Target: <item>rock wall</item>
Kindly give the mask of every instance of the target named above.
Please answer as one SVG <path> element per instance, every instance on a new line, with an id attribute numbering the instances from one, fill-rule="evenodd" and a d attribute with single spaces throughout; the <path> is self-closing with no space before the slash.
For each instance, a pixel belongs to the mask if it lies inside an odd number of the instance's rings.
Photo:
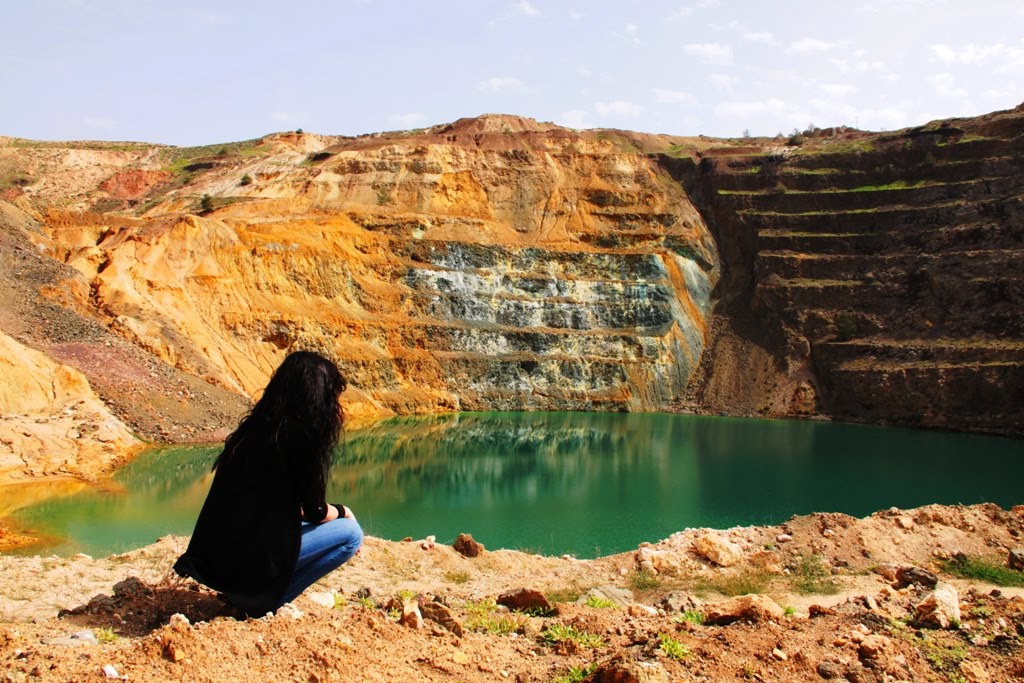
<path id="1" fill-rule="evenodd" d="M 724 407 L 732 412 L 821 415 L 840 419 L 1020 435 L 1024 430 L 1024 292 L 1018 267 L 1024 248 L 1024 109 L 971 119 L 940 122 L 894 134 L 858 137 L 809 150 L 782 148 L 705 155 L 697 165 L 665 161 L 696 198 L 716 235 L 724 266 L 707 366 L 691 389 L 691 400 L 707 409 Z M 738 407 L 724 398 L 738 383 L 750 389 Z"/>
<path id="2" fill-rule="evenodd" d="M 444 410 L 659 410 L 684 390 L 703 352 L 712 291 L 718 276 L 716 250 L 705 224 L 681 187 L 645 155 L 622 150 L 619 144 L 507 117 L 490 117 L 413 135 L 337 140 L 314 155 L 290 137 L 267 142 L 268 153 L 241 159 L 227 170 L 220 161 L 200 162 L 188 186 L 166 192 L 140 216 L 51 210 L 42 217 L 38 248 L 75 270 L 88 287 L 80 306 L 105 328 L 174 369 L 241 396 L 254 396 L 286 353 L 297 348 L 317 349 L 337 359 L 351 385 L 344 402 L 350 418 Z M 218 198 L 211 210 L 192 212 L 185 190 Z"/>

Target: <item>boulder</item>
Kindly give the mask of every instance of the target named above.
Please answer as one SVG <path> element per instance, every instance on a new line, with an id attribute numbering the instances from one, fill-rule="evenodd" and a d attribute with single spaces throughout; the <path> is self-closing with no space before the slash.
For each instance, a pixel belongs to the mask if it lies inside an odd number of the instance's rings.
<path id="1" fill-rule="evenodd" d="M 933 588 L 937 585 L 938 579 L 934 573 L 919 567 L 909 566 L 905 566 L 897 570 L 895 588 L 902 588 L 912 584 L 916 584 L 926 588 Z"/>
<path id="2" fill-rule="evenodd" d="M 533 612 L 541 614 L 551 614 L 555 612 L 554 608 L 542 592 L 526 588 L 521 588 L 498 595 L 497 603 L 515 611 Z"/>
<path id="3" fill-rule="evenodd" d="M 782 619 L 785 610 L 767 595 L 755 594 L 734 597 L 710 607 L 705 613 L 705 624 L 725 625 L 742 620 L 757 622 Z"/>
<path id="4" fill-rule="evenodd" d="M 915 607 L 914 618 L 914 624 L 920 627 L 947 629 L 951 627 L 959 627 L 961 617 L 958 594 L 955 588 L 949 585 L 943 585 L 930 593 Z"/>
<path id="5" fill-rule="evenodd" d="M 655 574 L 670 572 L 677 570 L 680 565 L 680 558 L 676 553 L 663 550 L 658 550 L 648 547 L 643 547 L 638 549 L 635 555 L 635 559 L 640 570 Z"/>
<path id="6" fill-rule="evenodd" d="M 474 540 L 470 534 L 466 533 L 461 533 L 456 539 L 453 544 L 454 549 L 463 556 L 472 558 L 480 555 L 485 551 L 485 547 L 480 543 Z"/>
<path id="7" fill-rule="evenodd" d="M 693 542 L 693 549 L 697 554 L 722 567 L 732 566 L 742 561 L 743 553 L 739 546 L 713 533 L 705 533 L 695 538 Z"/>
<path id="8" fill-rule="evenodd" d="M 1011 569 L 1024 571 L 1024 548 L 1018 548 L 1009 550 L 1008 559 L 1008 565 Z"/>

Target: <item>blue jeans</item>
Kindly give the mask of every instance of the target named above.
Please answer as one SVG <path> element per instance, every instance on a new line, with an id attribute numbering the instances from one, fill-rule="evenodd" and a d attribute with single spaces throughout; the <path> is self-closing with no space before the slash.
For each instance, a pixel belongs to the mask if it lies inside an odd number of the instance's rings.
<path id="1" fill-rule="evenodd" d="M 339 518 L 328 522 L 317 524 L 302 523 L 300 553 L 290 583 L 281 600 L 282 604 L 293 600 L 312 584 L 354 556 L 363 543 L 363 532 L 355 518 Z"/>

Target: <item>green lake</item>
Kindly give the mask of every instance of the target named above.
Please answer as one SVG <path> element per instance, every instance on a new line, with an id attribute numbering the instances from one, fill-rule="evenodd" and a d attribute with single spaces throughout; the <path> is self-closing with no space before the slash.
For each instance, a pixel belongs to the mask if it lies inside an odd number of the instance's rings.
<path id="1" fill-rule="evenodd" d="M 684 528 L 780 523 L 795 514 L 833 510 L 859 516 L 894 506 L 907 508 L 929 503 L 996 503 L 1004 507 L 1024 503 L 1024 442 L 1010 439 L 821 422 L 760 420 L 657 414 L 587 413 L 466 413 L 386 420 L 348 434 L 329 483 L 328 500 L 350 506 L 368 534 L 394 540 L 436 535 L 438 542 L 450 543 L 459 532 L 468 532 L 491 549 L 503 547 L 590 557 L 633 549 L 641 541 L 656 541 Z M 212 477 L 210 467 L 218 447 L 159 448 L 144 453 L 113 476 L 112 486 L 48 500 L 14 513 L 14 521 L 53 540 L 44 547 L 36 546 L 24 552 L 68 554 L 81 551 L 98 556 L 142 546 L 165 534 L 189 534 Z"/>

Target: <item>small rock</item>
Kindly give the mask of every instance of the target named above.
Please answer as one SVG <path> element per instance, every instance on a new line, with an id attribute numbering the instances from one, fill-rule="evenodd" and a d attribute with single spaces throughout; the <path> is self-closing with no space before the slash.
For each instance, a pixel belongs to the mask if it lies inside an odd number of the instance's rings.
<path id="1" fill-rule="evenodd" d="M 543 614 L 550 614 L 554 612 L 553 607 L 544 594 L 536 590 L 525 588 L 519 589 L 500 594 L 496 602 L 512 610 L 523 611 L 533 611 Z"/>
<path id="2" fill-rule="evenodd" d="M 961 619 L 958 594 L 954 587 L 945 584 L 930 593 L 915 607 L 914 618 L 914 623 L 919 626 L 946 629 L 959 624 Z"/>
<path id="3" fill-rule="evenodd" d="M 278 617 L 285 617 L 294 620 L 298 620 L 303 616 L 303 612 L 296 607 L 291 603 L 286 603 L 278 608 L 276 613 Z"/>
<path id="4" fill-rule="evenodd" d="M 1010 569 L 1019 570 L 1024 571 L 1024 548 L 1017 548 L 1009 550 L 1008 559 L 1008 565 Z"/>
<path id="5" fill-rule="evenodd" d="M 464 636 L 464 630 L 460 622 L 456 619 L 447 606 L 441 603 L 434 601 L 427 601 L 420 605 L 420 610 L 424 618 L 440 625 L 458 637 Z"/>
<path id="6" fill-rule="evenodd" d="M 399 622 L 404 625 L 415 630 L 422 629 L 424 623 L 422 615 L 415 600 L 408 600 L 403 603 L 402 610 L 402 616 Z"/>
<path id="7" fill-rule="evenodd" d="M 169 620 L 169 624 L 171 628 L 177 631 L 186 631 L 190 629 L 191 625 L 189 619 L 184 615 L 180 613 L 174 613 Z"/>
<path id="8" fill-rule="evenodd" d="M 905 566 L 897 570 L 895 587 L 902 588 L 912 584 L 916 584 L 928 588 L 933 588 L 937 585 L 938 579 L 935 574 L 922 568 L 911 566 Z"/>
<path id="9" fill-rule="evenodd" d="M 598 666 L 588 679 L 597 683 L 667 683 L 671 680 L 664 667 L 658 661 L 637 661 L 626 655 L 618 655 Z"/>
<path id="10" fill-rule="evenodd" d="M 86 629 L 72 633 L 69 637 L 73 640 L 81 641 L 85 644 L 93 645 L 98 644 L 98 640 L 94 632 L 91 630 Z"/>
<path id="11" fill-rule="evenodd" d="M 776 602 L 766 595 L 755 594 L 734 597 L 710 607 L 705 614 L 705 624 L 726 625 L 741 620 L 756 622 L 781 619 L 784 615 L 784 611 Z"/>
<path id="12" fill-rule="evenodd" d="M 965 660 L 960 662 L 960 670 L 967 683 L 991 683 L 992 679 L 988 672 L 982 666 L 976 662 Z"/>
<path id="13" fill-rule="evenodd" d="M 83 553 L 78 553 L 73 555 L 71 559 L 75 561 L 89 561 L 93 560 L 93 557 L 87 554 Z"/>
<path id="14" fill-rule="evenodd" d="M 177 644 L 173 642 L 167 642 L 163 648 L 163 655 L 169 660 L 175 663 L 183 661 L 186 657 L 184 650 Z"/>
<path id="15" fill-rule="evenodd" d="M 120 678 L 120 675 L 116 668 L 112 665 L 107 664 L 102 667 L 102 671 L 105 677 L 110 678 L 116 679 Z"/>
<path id="16" fill-rule="evenodd" d="M 782 572 L 783 568 L 781 559 L 778 552 L 768 550 L 762 550 L 752 554 L 749 558 L 750 563 L 754 566 L 760 568 L 769 573 L 777 574 Z"/>
<path id="17" fill-rule="evenodd" d="M 876 660 L 880 658 L 891 645 L 891 641 L 888 637 L 878 634 L 873 634 L 865 637 L 861 642 L 859 646 L 859 654 L 863 659 L 872 660 Z"/>
<path id="18" fill-rule="evenodd" d="M 833 537 L 835 534 L 834 530 L 830 528 L 824 528 L 821 533 L 823 537 L 829 538 Z"/>
<path id="19" fill-rule="evenodd" d="M 320 606 L 331 609 L 335 606 L 336 602 L 334 593 L 323 591 L 321 592 L 312 592 L 307 594 L 308 599 L 312 602 Z"/>
<path id="20" fill-rule="evenodd" d="M 791 541 L 793 537 L 789 534 L 784 533 L 776 536 L 776 542 L 781 543 L 785 543 Z"/>
<path id="21" fill-rule="evenodd" d="M 461 533 L 453 543 L 453 547 L 457 552 L 466 557 L 476 557 L 480 555 L 485 551 L 485 547 L 480 543 L 474 540 L 470 534 L 466 533 Z"/>
<path id="22" fill-rule="evenodd" d="M 629 615 L 634 617 L 657 616 L 658 612 L 654 607 L 637 603 L 635 603 L 628 606 L 627 611 Z"/>
<path id="23" fill-rule="evenodd" d="M 780 648 L 774 648 L 771 654 L 774 658 L 780 661 L 787 661 L 788 657 Z"/>
<path id="24" fill-rule="evenodd" d="M 463 665 L 469 663 L 470 659 L 467 654 L 460 650 L 455 650 L 452 655 L 452 661 L 457 664 Z"/>
<path id="25" fill-rule="evenodd" d="M 874 570 L 875 572 L 890 582 L 896 581 L 897 573 L 900 569 L 896 565 L 888 563 L 884 563 L 877 566 Z"/>
<path id="26" fill-rule="evenodd" d="M 674 612 L 699 611 L 702 604 L 700 600 L 688 593 L 681 591 L 673 591 L 661 599 L 659 605 L 668 612 Z"/>
<path id="27" fill-rule="evenodd" d="M 829 680 L 842 677 L 842 668 L 840 664 L 832 660 L 824 660 L 818 664 L 817 671 L 822 678 Z"/>
<path id="28" fill-rule="evenodd" d="M 912 529 L 915 525 L 913 519 L 905 515 L 900 516 L 896 517 L 896 522 L 897 526 L 904 530 L 908 530 Z"/>
<path id="29" fill-rule="evenodd" d="M 834 609 L 824 606 L 816 604 L 811 604 L 808 609 L 808 614 L 810 618 L 814 618 L 824 616 L 833 615 L 836 613 Z"/>
<path id="30" fill-rule="evenodd" d="M 704 533 L 694 539 L 692 549 L 699 555 L 704 557 L 715 564 L 724 567 L 732 566 L 742 561 L 743 553 L 739 546 L 713 533 Z"/>

